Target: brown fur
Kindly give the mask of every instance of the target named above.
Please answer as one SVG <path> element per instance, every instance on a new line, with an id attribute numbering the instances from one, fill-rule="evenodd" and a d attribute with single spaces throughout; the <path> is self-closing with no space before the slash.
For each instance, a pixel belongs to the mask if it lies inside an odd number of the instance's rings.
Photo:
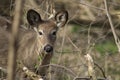
<path id="1" fill-rule="evenodd" d="M 56 40 L 56 35 L 54 35 L 55 33 L 53 35 L 53 32 L 57 32 L 59 26 L 57 26 L 57 23 L 63 24 L 62 27 L 66 21 L 64 18 L 65 21 L 61 21 L 61 23 L 59 19 L 58 23 L 56 20 L 52 20 L 52 19 L 46 21 L 42 20 L 41 19 L 38 13 L 33 10 L 31 10 L 31 13 L 28 13 L 28 21 L 30 25 L 31 27 L 33 27 L 28 29 L 21 26 L 19 27 L 18 36 L 16 42 L 17 57 L 17 61 L 21 61 L 27 68 L 33 71 L 35 70 L 35 66 L 36 64 L 40 64 L 41 66 L 44 65 L 48 65 L 50 62 L 51 57 L 52 59 L 53 51 L 49 53 L 45 52 L 44 47 L 48 44 L 52 46 L 54 49 L 54 44 Z M 8 47 L 9 45 L 8 41 L 10 36 L 12 36 L 9 34 L 11 34 L 9 30 L 7 30 L 8 26 L 9 28 L 11 24 L 7 22 L 3 24 L 1 23 L 2 21 L 5 22 L 5 20 L 0 20 L 0 67 L 2 67 L 6 68 L 7 64 Z M 41 75 L 43 74 L 44 76 L 46 73 L 46 68 L 42 68 L 38 67 L 40 68 L 38 69 Z M 38 60 L 39 56 L 41 56 L 43 60 L 41 62 Z M 65 15 L 67 15 L 68 16 L 66 12 L 63 17 L 67 19 Z M 42 35 L 40 35 L 39 31 L 42 31 Z M 7 29 L 6 26 L 4 29 L 4 25 L 5 26 L 7 25 Z M 33 20 L 34 18 L 33 17 L 37 18 L 34 20 Z M 61 14 L 60 18 L 62 16 Z M 38 21 L 35 20 L 38 19 Z"/>

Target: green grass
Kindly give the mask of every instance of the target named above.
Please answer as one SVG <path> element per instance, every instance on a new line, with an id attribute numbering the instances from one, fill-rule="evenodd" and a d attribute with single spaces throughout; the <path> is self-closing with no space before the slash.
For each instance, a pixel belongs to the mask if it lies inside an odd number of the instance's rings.
<path id="1" fill-rule="evenodd" d="M 82 28 L 82 26 L 75 24 L 71 26 L 74 26 L 72 27 L 72 31 L 70 32 L 74 33 L 79 32 Z"/>
<path id="2" fill-rule="evenodd" d="M 115 43 L 111 41 L 104 41 L 106 42 L 102 42 L 95 45 L 95 49 L 102 54 L 106 54 L 104 53 L 108 52 L 112 54 L 115 54 L 117 51 L 117 47 Z"/>

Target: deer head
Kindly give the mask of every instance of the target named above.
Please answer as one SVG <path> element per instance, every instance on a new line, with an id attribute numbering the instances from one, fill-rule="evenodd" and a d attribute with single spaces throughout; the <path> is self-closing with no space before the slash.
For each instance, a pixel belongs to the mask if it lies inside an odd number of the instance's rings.
<path id="1" fill-rule="evenodd" d="M 67 11 L 63 11 L 56 13 L 55 17 L 53 18 L 55 19 L 43 20 L 39 14 L 39 13 L 34 10 L 30 9 L 27 13 L 27 20 L 30 25 L 36 32 L 38 36 L 39 41 L 41 45 L 42 50 L 46 52 L 46 53 L 50 53 L 53 52 L 54 42 L 55 44 L 56 39 L 56 35 L 59 28 L 63 27 L 66 23 L 68 19 L 68 13 Z"/>

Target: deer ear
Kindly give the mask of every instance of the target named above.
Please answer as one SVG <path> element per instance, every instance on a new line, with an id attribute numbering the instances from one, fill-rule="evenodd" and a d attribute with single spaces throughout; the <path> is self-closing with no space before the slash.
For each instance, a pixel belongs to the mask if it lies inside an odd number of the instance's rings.
<path id="1" fill-rule="evenodd" d="M 56 12 L 55 19 L 57 23 L 58 28 L 59 27 L 63 27 L 66 23 L 68 19 L 68 12 L 66 11 L 62 11 L 57 13 Z"/>
<path id="2" fill-rule="evenodd" d="M 28 9 L 27 16 L 27 20 L 30 25 L 35 25 L 41 22 L 42 22 L 41 15 L 40 17 L 39 13 L 32 9 L 30 9 L 29 11 Z"/>

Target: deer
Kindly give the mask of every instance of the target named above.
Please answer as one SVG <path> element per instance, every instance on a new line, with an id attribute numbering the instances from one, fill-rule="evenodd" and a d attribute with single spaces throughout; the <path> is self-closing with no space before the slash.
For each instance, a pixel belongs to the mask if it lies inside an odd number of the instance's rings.
<path id="1" fill-rule="evenodd" d="M 47 20 L 43 20 L 38 12 L 33 9 L 29 9 L 26 14 L 26 18 L 29 26 L 29 28 L 25 28 L 22 26 L 19 27 L 18 31 L 18 35 L 16 41 L 16 48 L 15 48 L 17 52 L 17 59 L 16 64 L 18 60 L 19 61 L 30 70 L 34 72 L 37 70 L 37 71 L 41 76 L 45 76 L 47 72 L 48 67 L 41 67 L 39 66 L 49 65 L 52 57 L 53 55 L 55 44 L 57 36 L 57 33 L 59 29 L 64 27 L 68 20 L 68 12 L 65 10 L 60 11 L 56 13 L 54 17 Z M 7 29 L 3 29 L 0 24 L 0 67 L 2 67 L 6 68 L 7 64 L 7 60 L 9 41 L 8 42 L 10 35 L 11 37 L 11 32 L 9 30 L 10 26 L 11 27 L 9 22 L 8 25 L 9 23 L 8 27 L 5 28 Z M 36 70 L 35 66 L 38 64 L 39 64 Z M 41 61 L 38 60 L 40 56 L 41 60 L 42 59 Z"/>

